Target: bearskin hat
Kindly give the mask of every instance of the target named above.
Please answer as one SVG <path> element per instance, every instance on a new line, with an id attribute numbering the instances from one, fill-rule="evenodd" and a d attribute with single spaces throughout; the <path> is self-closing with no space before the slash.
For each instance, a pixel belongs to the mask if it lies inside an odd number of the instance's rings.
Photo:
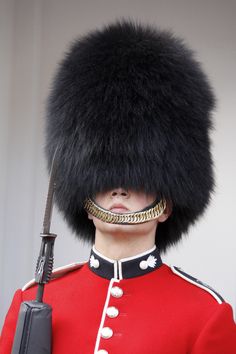
<path id="1" fill-rule="evenodd" d="M 160 251 L 165 251 L 171 244 L 175 244 L 204 211 L 209 201 L 214 185 L 209 133 L 211 128 L 211 112 L 215 104 L 215 98 L 208 80 L 194 54 L 182 40 L 169 31 L 159 29 L 154 26 L 131 20 L 121 19 L 92 31 L 74 41 L 59 66 L 53 82 L 47 105 L 46 134 L 46 154 L 49 167 L 56 147 L 57 147 L 57 176 L 56 203 L 73 231 L 81 238 L 90 241 L 94 241 L 95 229 L 93 223 L 88 219 L 83 207 L 86 198 L 117 187 L 154 193 L 172 202 L 173 210 L 167 221 L 158 225 L 156 243 Z"/>

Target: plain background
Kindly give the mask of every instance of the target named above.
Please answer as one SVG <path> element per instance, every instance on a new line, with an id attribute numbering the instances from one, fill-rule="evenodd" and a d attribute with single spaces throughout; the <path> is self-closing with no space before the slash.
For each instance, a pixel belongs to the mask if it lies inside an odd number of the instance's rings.
<path id="1" fill-rule="evenodd" d="M 208 74 L 218 99 L 217 109 L 214 114 L 215 128 L 212 138 L 217 187 L 209 209 L 201 220 L 190 230 L 187 238 L 176 247 L 163 256 L 165 262 L 176 265 L 212 286 L 236 309 L 236 278 L 235 201 L 236 197 L 235 186 L 236 177 L 235 160 L 236 143 L 235 94 L 235 74 L 236 52 L 235 44 L 236 26 L 236 2 L 229 0 L 141 0 L 93 0 L 0 0 L 0 95 L 1 99 L 0 110 L 0 261 L 0 327 L 15 289 L 22 286 L 33 277 L 40 241 L 39 234 L 41 230 L 48 180 L 43 152 L 44 144 L 44 112 L 45 102 L 56 65 L 72 40 L 89 30 L 97 28 L 115 19 L 129 17 L 167 29 L 171 29 L 196 51 L 198 60 L 202 62 L 205 70 Z M 86 260 L 89 253 L 89 247 L 77 242 L 56 210 L 53 216 L 52 231 L 58 234 L 55 250 L 55 265 L 58 266 L 78 260 Z"/>

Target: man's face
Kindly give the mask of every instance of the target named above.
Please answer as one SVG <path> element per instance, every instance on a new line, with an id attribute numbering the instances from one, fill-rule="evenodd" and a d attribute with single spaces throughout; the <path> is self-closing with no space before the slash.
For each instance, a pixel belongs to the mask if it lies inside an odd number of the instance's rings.
<path id="1" fill-rule="evenodd" d="M 100 206 L 105 209 L 118 213 L 124 213 L 135 212 L 143 209 L 147 207 L 152 204 L 156 200 L 156 196 L 147 194 L 143 192 L 127 191 L 121 188 L 117 188 L 110 191 L 102 193 L 98 193 L 95 198 L 95 202 Z"/>
<path id="2" fill-rule="evenodd" d="M 156 199 L 156 195 L 150 195 L 143 192 L 138 192 L 130 190 L 126 190 L 122 188 L 116 188 L 107 192 L 99 193 L 94 197 L 94 201 L 100 206 L 105 209 L 109 210 L 116 213 L 123 213 L 136 212 L 141 210 L 147 207 L 153 203 Z M 111 224 L 104 222 L 89 214 L 89 218 L 93 221 L 97 231 L 108 234 L 138 235 L 139 234 L 145 235 L 146 233 L 155 232 L 158 222 L 157 220 L 153 220 L 146 223 L 141 224 L 127 225 L 115 224 Z"/>

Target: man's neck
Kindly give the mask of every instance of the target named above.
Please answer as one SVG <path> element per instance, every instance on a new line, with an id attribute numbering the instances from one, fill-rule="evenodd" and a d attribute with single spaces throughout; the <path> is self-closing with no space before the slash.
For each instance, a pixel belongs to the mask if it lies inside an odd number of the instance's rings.
<path id="1" fill-rule="evenodd" d="M 128 235 L 105 235 L 97 231 L 95 238 L 95 249 L 102 254 L 110 259 L 117 260 L 129 257 L 131 257 L 144 252 L 150 249 L 154 246 L 155 242 L 155 235 L 145 235 L 145 237 L 140 236 Z"/>

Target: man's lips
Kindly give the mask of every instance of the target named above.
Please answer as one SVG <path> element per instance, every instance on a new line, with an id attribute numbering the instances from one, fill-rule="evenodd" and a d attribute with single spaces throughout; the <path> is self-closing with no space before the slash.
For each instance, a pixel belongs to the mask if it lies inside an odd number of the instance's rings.
<path id="1" fill-rule="evenodd" d="M 110 208 L 109 210 L 113 212 L 120 213 L 127 212 L 129 209 L 124 206 L 125 205 L 119 204 L 113 204 Z"/>

